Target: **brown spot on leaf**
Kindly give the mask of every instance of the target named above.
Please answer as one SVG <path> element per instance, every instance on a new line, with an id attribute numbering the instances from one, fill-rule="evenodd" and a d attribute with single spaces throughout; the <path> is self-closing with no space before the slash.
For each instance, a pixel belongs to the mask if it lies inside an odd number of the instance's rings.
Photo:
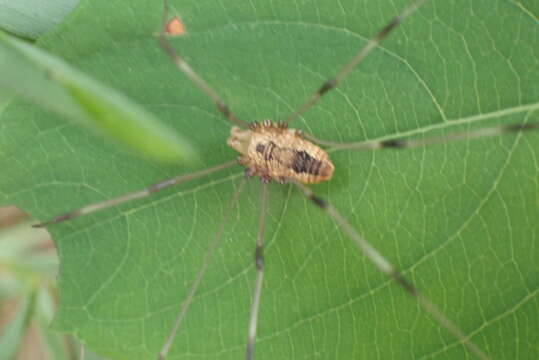
<path id="1" fill-rule="evenodd" d="M 185 29 L 183 22 L 181 21 L 179 17 L 176 16 L 170 20 L 166 27 L 166 33 L 170 35 L 177 36 L 182 35 L 186 32 Z"/>

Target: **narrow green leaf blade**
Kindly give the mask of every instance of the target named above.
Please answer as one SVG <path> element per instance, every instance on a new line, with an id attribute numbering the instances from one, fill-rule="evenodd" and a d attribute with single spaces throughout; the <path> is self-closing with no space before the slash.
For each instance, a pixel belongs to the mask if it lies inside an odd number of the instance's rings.
<path id="1" fill-rule="evenodd" d="M 19 349 L 20 344 L 23 340 L 30 322 L 34 310 L 35 298 L 35 294 L 32 292 L 21 301 L 18 311 L 12 321 L 8 324 L 0 338 L 0 359 L 14 359 Z"/>
<path id="2" fill-rule="evenodd" d="M 0 86 L 12 91 L 16 91 L 22 96 L 79 123 L 103 134 L 141 153 L 157 160 L 166 162 L 191 161 L 197 156 L 187 140 L 162 124 L 150 113 L 121 94 L 101 84 L 71 67 L 61 60 L 31 45 L 0 32 L 0 69 L 4 75 L 0 79 Z"/>

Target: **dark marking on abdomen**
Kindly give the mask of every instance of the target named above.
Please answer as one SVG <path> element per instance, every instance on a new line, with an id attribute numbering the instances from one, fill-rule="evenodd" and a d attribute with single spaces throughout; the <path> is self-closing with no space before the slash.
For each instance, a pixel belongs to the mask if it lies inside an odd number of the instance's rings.
<path id="1" fill-rule="evenodd" d="M 257 152 L 261 153 L 265 161 L 271 161 L 275 158 L 273 153 L 275 149 L 276 148 L 277 148 L 276 144 L 271 141 L 266 145 L 259 143 L 256 148 Z"/>
<path id="2" fill-rule="evenodd" d="M 320 167 L 322 166 L 322 162 L 316 159 L 304 151 L 297 151 L 292 162 L 292 169 L 297 173 L 306 173 L 314 175 L 319 175 Z"/>
<path id="3" fill-rule="evenodd" d="M 256 147 L 256 151 L 260 153 L 263 153 L 265 150 L 265 145 L 261 143 L 258 143 Z"/>

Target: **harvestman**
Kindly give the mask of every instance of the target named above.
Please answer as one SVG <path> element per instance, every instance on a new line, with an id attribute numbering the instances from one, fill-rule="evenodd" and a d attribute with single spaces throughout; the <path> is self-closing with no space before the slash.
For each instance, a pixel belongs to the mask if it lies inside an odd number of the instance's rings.
<path id="1" fill-rule="evenodd" d="M 170 19 L 168 1 L 164 0 L 163 20 L 158 42 L 178 68 L 208 96 L 212 99 L 221 113 L 233 125 L 228 144 L 242 154 L 236 161 L 232 161 L 200 171 L 171 178 L 154 184 L 145 189 L 122 196 L 86 206 L 55 217 L 51 220 L 34 226 L 42 227 L 91 213 L 132 200 L 149 196 L 153 193 L 239 164 L 245 167 L 245 179 L 258 175 L 261 180 L 261 206 L 259 218 L 259 227 L 255 253 L 255 260 L 257 272 L 248 331 L 246 359 L 254 359 L 258 315 L 264 275 L 264 235 L 268 198 L 267 183 L 273 180 L 283 183 L 291 182 L 314 204 L 327 213 L 356 244 L 370 261 L 404 290 L 417 299 L 418 304 L 450 332 L 474 354 L 481 359 L 489 358 L 474 342 L 433 303 L 426 297 L 408 280 L 375 248 L 356 231 L 339 211 L 304 185 L 331 180 L 334 167 L 326 152 L 317 145 L 330 147 L 334 149 L 350 149 L 373 150 L 389 148 L 394 149 L 410 148 L 439 143 L 499 135 L 514 132 L 539 129 L 539 123 L 504 125 L 416 140 L 393 139 L 381 141 L 368 141 L 352 143 L 338 143 L 319 139 L 310 134 L 303 134 L 300 130 L 288 129 L 288 124 L 314 106 L 320 98 L 340 83 L 389 33 L 428 0 L 417 0 L 387 24 L 333 77 L 326 80 L 310 98 L 284 121 L 276 122 L 265 120 L 261 123 L 243 121 L 235 116 L 214 89 L 193 70 L 174 49 L 167 38 L 167 26 L 178 18 Z M 245 184 L 243 180 L 231 199 L 214 239 L 206 253 L 201 267 L 180 310 L 173 327 L 159 354 L 159 359 L 165 359 L 187 313 L 189 307 L 209 265 L 212 257 L 219 244 L 229 215 L 236 204 Z"/>

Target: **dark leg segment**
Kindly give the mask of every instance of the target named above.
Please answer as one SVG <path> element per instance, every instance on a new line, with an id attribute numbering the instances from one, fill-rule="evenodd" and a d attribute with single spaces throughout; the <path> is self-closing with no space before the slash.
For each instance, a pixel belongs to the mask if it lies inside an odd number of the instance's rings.
<path id="1" fill-rule="evenodd" d="M 189 307 L 200 284 L 211 261 L 213 255 L 220 244 L 225 226 L 233 210 L 236 206 L 240 195 L 245 185 L 246 181 L 247 180 L 243 179 L 231 200 L 227 209 L 226 209 L 218 230 L 213 241 L 210 245 L 206 253 L 201 267 L 186 298 L 181 305 L 180 313 L 177 317 L 172 330 L 161 350 L 158 359 L 160 360 L 164 360 L 168 354 L 175 338 L 187 313 Z"/>
<path id="2" fill-rule="evenodd" d="M 248 124 L 248 123 L 234 116 L 226 104 L 212 87 L 194 71 L 191 67 L 175 50 L 167 38 L 167 27 L 169 20 L 169 14 L 168 16 L 169 7 L 168 0 L 164 0 L 164 5 L 162 27 L 159 36 L 159 42 L 164 51 L 168 54 L 178 68 L 194 83 L 206 94 L 212 99 L 221 113 L 231 122 L 246 129 Z"/>
<path id="3" fill-rule="evenodd" d="M 57 223 L 94 212 L 130 201 L 136 199 L 147 197 L 154 193 L 169 187 L 201 177 L 227 168 L 236 165 L 237 161 L 232 161 L 193 173 L 177 176 L 154 184 L 145 189 L 107 200 L 89 205 L 57 216 L 50 220 L 45 222 L 33 225 L 33 227 L 38 228 L 48 226 L 46 225 Z"/>
<path id="4" fill-rule="evenodd" d="M 315 204 L 330 215 L 339 225 L 342 231 L 348 235 L 358 246 L 365 254 L 367 258 L 371 261 L 383 272 L 408 293 L 416 298 L 418 302 L 434 319 L 451 333 L 475 355 L 480 359 L 485 360 L 489 358 L 467 335 L 440 310 L 438 306 L 433 303 L 425 296 L 394 267 L 383 255 L 358 233 L 340 213 L 330 204 L 323 199 L 315 195 L 313 191 L 301 183 L 291 180 L 303 193 L 303 194 Z"/>
<path id="5" fill-rule="evenodd" d="M 312 97 L 297 110 L 286 119 L 287 124 L 301 115 L 316 104 L 321 97 L 340 83 L 365 57 L 395 28 L 405 19 L 417 10 L 426 0 L 417 0 L 399 15 L 394 18 L 371 39 L 369 41 L 336 75 L 336 76 L 327 80 L 316 92 Z"/>
<path id="6" fill-rule="evenodd" d="M 260 301 L 265 268 L 264 251 L 264 239 L 265 221 L 267 213 L 268 203 L 268 187 L 265 182 L 261 186 L 259 228 L 255 253 L 255 261 L 257 272 L 255 287 L 252 303 L 247 342 L 246 359 L 250 360 L 254 359 L 254 350 L 256 338 L 257 326 Z"/>

